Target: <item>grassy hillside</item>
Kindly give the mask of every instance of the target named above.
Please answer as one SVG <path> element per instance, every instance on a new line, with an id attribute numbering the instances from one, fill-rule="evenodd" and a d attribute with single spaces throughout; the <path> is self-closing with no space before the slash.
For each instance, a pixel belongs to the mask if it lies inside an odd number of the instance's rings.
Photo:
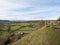
<path id="1" fill-rule="evenodd" d="M 10 45 L 60 45 L 60 32 L 56 31 L 51 27 L 43 27 L 43 28 L 33 32 L 30 34 L 24 37 L 13 44 Z"/>

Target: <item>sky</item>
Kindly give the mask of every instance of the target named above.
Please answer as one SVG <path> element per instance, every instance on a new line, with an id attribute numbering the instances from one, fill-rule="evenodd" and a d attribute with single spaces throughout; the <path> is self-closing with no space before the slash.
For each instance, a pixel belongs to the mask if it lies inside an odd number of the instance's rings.
<path id="1" fill-rule="evenodd" d="M 0 20 L 56 20 L 59 16 L 60 18 L 60 0 L 0 0 Z"/>

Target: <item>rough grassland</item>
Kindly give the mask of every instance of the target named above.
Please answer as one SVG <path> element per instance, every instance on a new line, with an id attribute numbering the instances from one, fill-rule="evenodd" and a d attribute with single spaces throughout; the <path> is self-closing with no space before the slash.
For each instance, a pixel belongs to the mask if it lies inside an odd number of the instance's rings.
<path id="1" fill-rule="evenodd" d="M 55 30 L 51 27 L 43 27 L 43 28 L 33 32 L 30 34 L 24 37 L 13 44 L 10 45 L 60 45 L 60 32 L 54 31 Z"/>

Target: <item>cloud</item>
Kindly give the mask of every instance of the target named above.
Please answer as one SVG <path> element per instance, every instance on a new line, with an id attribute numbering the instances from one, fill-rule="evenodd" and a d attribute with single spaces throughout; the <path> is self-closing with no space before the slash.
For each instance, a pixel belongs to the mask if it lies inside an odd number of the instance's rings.
<path id="1" fill-rule="evenodd" d="M 18 2 L 19 1 L 15 2 L 11 2 L 7 0 L 0 0 L 0 13 L 4 13 L 8 13 L 9 10 L 21 8 L 25 8 L 31 6 L 26 3 L 27 2 L 22 1 Z M 3 14 L 0 14 L 1 15 Z"/>
<path id="2" fill-rule="evenodd" d="M 0 0 L 0 19 L 5 20 L 3 19 L 10 20 L 39 20 L 43 18 L 41 17 L 45 17 L 44 20 L 45 19 L 49 19 L 49 18 L 45 18 L 47 17 L 50 17 L 52 20 L 54 16 L 54 19 L 58 18 L 60 15 L 60 4 L 59 6 L 60 2 L 59 0 Z M 56 17 L 55 18 L 55 16 L 56 16 Z"/>
<path id="3" fill-rule="evenodd" d="M 51 13 L 52 12 L 53 13 L 54 12 L 58 13 L 56 12 L 60 12 L 60 7 L 54 7 L 56 6 L 52 7 L 47 7 L 35 9 L 32 9 L 32 11 L 11 11 L 10 15 L 13 15 L 11 14 L 16 15 L 28 15 L 26 16 L 32 15 L 34 15 L 41 13 L 39 14 L 43 13 L 41 14 L 45 13 L 49 13 L 47 12 Z M 39 15 L 37 15 L 37 16 L 38 16 Z"/>

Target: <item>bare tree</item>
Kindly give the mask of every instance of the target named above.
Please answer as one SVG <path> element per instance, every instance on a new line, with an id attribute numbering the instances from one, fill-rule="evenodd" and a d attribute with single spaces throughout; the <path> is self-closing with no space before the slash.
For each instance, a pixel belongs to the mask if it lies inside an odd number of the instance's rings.
<path id="1" fill-rule="evenodd" d="M 60 21 L 60 17 L 59 16 L 58 21 Z"/>
<path id="2" fill-rule="evenodd" d="M 8 24 L 8 31 L 7 29 L 8 33 L 11 33 L 11 26 L 9 22 Z"/>

